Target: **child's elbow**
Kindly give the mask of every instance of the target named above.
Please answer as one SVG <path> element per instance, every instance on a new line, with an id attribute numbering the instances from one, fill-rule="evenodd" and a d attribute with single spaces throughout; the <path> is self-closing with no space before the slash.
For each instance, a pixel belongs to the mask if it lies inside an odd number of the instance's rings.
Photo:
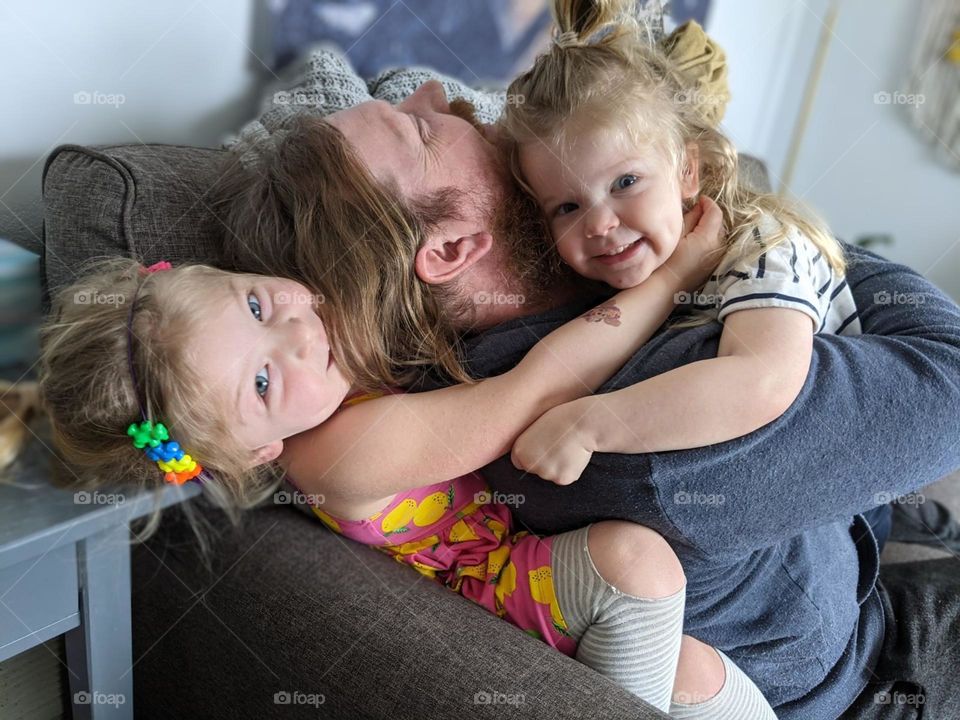
<path id="1" fill-rule="evenodd" d="M 758 410 L 760 426 L 768 424 L 778 419 L 789 410 L 799 395 L 805 383 L 806 377 L 805 373 L 801 376 L 797 373 L 768 372 L 761 383 L 762 389 L 759 399 Z"/>

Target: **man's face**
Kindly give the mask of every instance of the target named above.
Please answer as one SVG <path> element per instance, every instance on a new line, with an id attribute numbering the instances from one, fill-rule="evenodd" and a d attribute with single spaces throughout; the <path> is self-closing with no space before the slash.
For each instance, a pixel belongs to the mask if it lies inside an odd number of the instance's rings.
<path id="1" fill-rule="evenodd" d="M 334 113 L 326 119 L 340 131 L 376 179 L 383 184 L 396 184 L 404 198 L 423 197 L 448 188 L 456 188 L 464 198 L 476 198 L 485 203 L 502 192 L 505 186 L 505 178 L 496 148 L 487 138 L 485 128 L 452 111 L 441 84 L 434 80 L 425 83 L 400 104 L 394 106 L 384 101 L 374 100 Z"/>

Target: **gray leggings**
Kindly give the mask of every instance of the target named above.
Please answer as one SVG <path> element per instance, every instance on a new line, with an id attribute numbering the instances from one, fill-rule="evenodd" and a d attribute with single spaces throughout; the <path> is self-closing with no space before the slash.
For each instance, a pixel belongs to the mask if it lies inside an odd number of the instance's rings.
<path id="1" fill-rule="evenodd" d="M 755 685 L 721 652 L 717 650 L 725 669 L 725 681 L 719 693 L 701 702 L 680 704 L 672 700 L 677 664 L 680 654 L 685 597 L 685 588 L 668 597 L 654 599 L 640 598 L 625 594 L 605 581 L 595 567 L 587 545 L 588 527 L 553 537 L 552 575 L 558 603 L 570 634 L 578 643 L 576 658 L 671 716 L 692 720 L 761 720 L 776 719 L 774 713 Z"/>

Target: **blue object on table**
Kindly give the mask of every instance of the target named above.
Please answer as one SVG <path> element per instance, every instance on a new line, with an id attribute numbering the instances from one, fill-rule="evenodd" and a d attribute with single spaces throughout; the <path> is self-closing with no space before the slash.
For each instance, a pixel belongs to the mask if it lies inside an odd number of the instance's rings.
<path id="1" fill-rule="evenodd" d="M 0 239 L 0 367 L 32 362 L 38 354 L 37 333 L 40 318 L 41 286 L 39 267 L 39 256 L 7 241 Z"/>

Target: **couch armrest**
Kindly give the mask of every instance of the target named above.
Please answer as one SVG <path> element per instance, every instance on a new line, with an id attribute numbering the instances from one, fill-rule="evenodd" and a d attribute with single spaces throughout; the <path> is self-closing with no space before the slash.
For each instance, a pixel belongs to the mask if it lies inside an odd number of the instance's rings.
<path id="1" fill-rule="evenodd" d="M 468 717 L 556 719 L 594 717 L 650 720 L 667 717 L 605 678 L 383 554 L 348 541 L 287 506 L 249 511 L 240 531 L 227 531 L 214 542 L 212 571 L 203 570 L 184 519 L 166 518 L 159 534 L 133 554 L 133 603 L 136 713 L 138 717 L 279 717 L 275 694 L 285 692 L 302 701 L 282 708 L 283 717 L 434 718 Z M 218 524 L 225 522 L 208 507 L 202 513 Z"/>

